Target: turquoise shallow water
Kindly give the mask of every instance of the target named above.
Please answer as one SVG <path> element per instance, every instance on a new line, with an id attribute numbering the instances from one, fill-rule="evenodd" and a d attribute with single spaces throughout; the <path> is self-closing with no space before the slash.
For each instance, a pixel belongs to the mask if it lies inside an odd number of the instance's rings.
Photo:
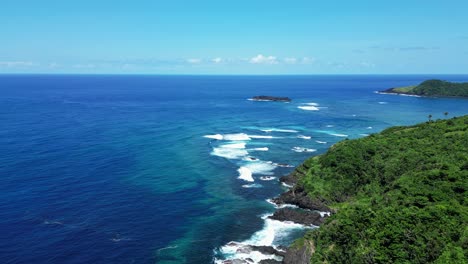
<path id="1" fill-rule="evenodd" d="M 277 164 L 298 165 L 307 157 L 325 152 L 332 144 L 345 138 L 358 138 L 394 125 L 404 125 L 426 121 L 430 113 L 435 119 L 444 117 L 443 112 L 449 112 L 449 117 L 468 113 L 468 101 L 463 99 L 423 98 L 375 94 L 377 90 L 417 83 L 432 77 L 456 81 L 468 81 L 467 76 L 259 76 L 35 76 L 0 76 L 0 113 L 2 128 L 0 132 L 0 173 L 2 177 L 0 188 L 0 231 L 4 235 L 0 242 L 0 256 L 7 263 L 84 263 L 210 263 L 215 255 L 225 258 L 218 249 L 230 241 L 251 241 L 279 244 L 287 243 L 303 233 L 302 229 L 268 224 L 261 216 L 273 211 L 275 207 L 264 201 L 284 191 L 276 178 L 289 172 L 294 167 L 281 167 Z M 252 102 L 247 98 L 262 94 L 292 97 L 293 103 Z M 253 182 L 238 179 L 241 166 L 252 172 Z M 260 180 L 265 176 L 276 177 L 270 181 Z M 245 170 L 242 178 L 251 180 Z M 259 159 L 252 162 L 248 157 Z"/>

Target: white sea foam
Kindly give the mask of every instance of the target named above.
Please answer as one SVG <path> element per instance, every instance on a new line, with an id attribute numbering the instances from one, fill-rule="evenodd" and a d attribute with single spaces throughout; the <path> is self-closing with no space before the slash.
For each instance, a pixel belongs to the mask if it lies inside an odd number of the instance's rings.
<path id="1" fill-rule="evenodd" d="M 372 128 L 374 127 L 370 126 L 365 129 L 374 129 Z"/>
<path id="2" fill-rule="evenodd" d="M 275 165 L 270 162 L 259 161 L 255 161 L 246 164 L 242 167 L 248 168 L 247 169 L 253 174 L 270 175 L 274 173 L 272 172 L 276 167 Z"/>
<path id="3" fill-rule="evenodd" d="M 253 183 L 255 184 L 247 184 L 241 186 L 244 188 L 260 188 L 264 187 L 260 184 L 259 184 Z"/>
<path id="4" fill-rule="evenodd" d="M 230 144 L 225 144 L 220 146 L 221 148 L 238 149 L 245 149 L 245 147 L 246 143 L 228 143 Z"/>
<path id="5" fill-rule="evenodd" d="M 221 146 L 222 147 L 214 148 L 213 147 L 213 152 L 212 150 L 211 155 L 217 156 L 229 159 L 240 159 L 248 155 L 248 153 L 245 149 L 233 148 L 229 147 L 225 147 Z"/>
<path id="6" fill-rule="evenodd" d="M 259 178 L 261 179 L 259 180 L 265 181 L 269 181 L 277 179 L 275 178 L 277 177 L 267 176 L 263 176 Z"/>
<path id="7" fill-rule="evenodd" d="M 363 134 L 359 134 L 359 135 L 364 136 L 369 136 L 369 134 L 361 133 Z"/>
<path id="8" fill-rule="evenodd" d="M 206 135 L 202 137 L 209 138 L 219 140 L 223 140 L 223 135 L 219 134 L 214 134 L 216 135 Z"/>
<path id="9" fill-rule="evenodd" d="M 272 246 L 274 247 L 279 245 L 282 239 L 286 237 L 292 232 L 296 230 L 301 230 L 305 228 L 315 228 L 298 224 L 291 222 L 283 222 L 267 218 L 271 215 L 265 215 L 261 218 L 265 220 L 263 228 L 252 235 L 248 240 L 241 242 L 230 242 L 218 250 L 223 255 L 225 259 L 238 259 L 245 260 L 248 258 L 252 259 L 254 263 L 258 263 L 264 259 L 274 259 L 281 261 L 283 257 L 272 255 L 268 255 L 255 251 L 244 250 L 248 245 L 261 246 Z M 216 259 L 214 263 L 223 263 L 223 260 Z"/>
<path id="10" fill-rule="evenodd" d="M 378 102 L 378 104 L 388 104 L 388 102 Z"/>
<path id="11" fill-rule="evenodd" d="M 330 216 L 331 216 L 331 213 L 329 212 L 320 211 L 319 214 L 320 212 L 321 217 Z"/>
<path id="12" fill-rule="evenodd" d="M 298 135 L 297 138 L 306 139 L 307 140 L 311 139 L 311 136 Z"/>
<path id="13" fill-rule="evenodd" d="M 247 134 L 243 133 L 238 133 L 236 134 L 227 134 L 223 135 L 223 139 L 225 140 L 234 141 L 243 141 L 250 140 L 250 138 Z"/>
<path id="14" fill-rule="evenodd" d="M 334 127 L 334 125 L 326 125 L 327 128 Z"/>
<path id="15" fill-rule="evenodd" d="M 316 140 L 315 142 L 321 144 L 327 144 L 327 142 L 323 141 Z"/>
<path id="16" fill-rule="evenodd" d="M 267 133 L 274 132 L 291 133 L 297 133 L 300 131 L 289 129 L 283 129 L 272 128 L 268 129 L 262 129 L 260 130 Z"/>
<path id="17" fill-rule="evenodd" d="M 304 103 L 304 105 L 315 106 L 319 106 L 319 104 L 317 103 L 311 102 L 313 103 Z"/>
<path id="18" fill-rule="evenodd" d="M 245 167 L 241 167 L 238 169 L 239 175 L 239 177 L 238 178 L 243 180 L 246 181 L 250 182 L 254 182 L 254 180 L 252 176 L 252 172 L 249 168 Z"/>
<path id="19" fill-rule="evenodd" d="M 262 147 L 260 148 L 256 148 L 250 149 L 248 150 L 255 151 L 267 151 L 270 149 L 267 147 Z"/>
<path id="20" fill-rule="evenodd" d="M 300 208 L 296 205 L 290 204 L 283 204 L 279 205 L 273 202 L 272 199 L 266 199 L 267 202 L 271 204 L 276 208 L 278 209 L 285 208 Z"/>
<path id="21" fill-rule="evenodd" d="M 297 108 L 304 110 L 311 111 L 318 111 L 319 109 L 318 107 L 314 106 L 298 106 Z"/>
<path id="22" fill-rule="evenodd" d="M 348 135 L 344 134 L 334 133 L 330 133 L 330 135 L 338 137 L 348 137 Z"/>
<path id="23" fill-rule="evenodd" d="M 281 138 L 279 137 L 270 136 L 260 135 L 248 135 L 249 138 L 254 139 L 268 139 Z"/>
<path id="24" fill-rule="evenodd" d="M 314 152 L 318 150 L 314 149 L 313 149 L 301 147 L 293 147 L 292 150 L 296 152 Z"/>
<path id="25" fill-rule="evenodd" d="M 294 186 L 287 184 L 283 182 L 281 184 L 286 187 L 289 188 L 295 187 Z"/>

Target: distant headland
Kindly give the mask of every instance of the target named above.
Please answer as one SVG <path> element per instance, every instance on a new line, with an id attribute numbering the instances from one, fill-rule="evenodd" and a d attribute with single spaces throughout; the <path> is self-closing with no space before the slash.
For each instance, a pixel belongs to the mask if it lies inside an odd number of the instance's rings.
<path id="1" fill-rule="evenodd" d="M 292 100 L 288 97 L 282 97 L 268 96 L 263 95 L 259 96 L 255 96 L 250 99 L 250 100 L 255 101 L 267 101 L 284 102 L 291 102 Z"/>
<path id="2" fill-rule="evenodd" d="M 392 88 L 378 92 L 385 94 L 396 94 L 412 96 L 417 96 L 440 97 L 459 97 L 468 98 L 468 83 L 457 83 L 445 81 L 434 79 L 430 80 L 427 80 L 418 85 L 402 87 Z"/>

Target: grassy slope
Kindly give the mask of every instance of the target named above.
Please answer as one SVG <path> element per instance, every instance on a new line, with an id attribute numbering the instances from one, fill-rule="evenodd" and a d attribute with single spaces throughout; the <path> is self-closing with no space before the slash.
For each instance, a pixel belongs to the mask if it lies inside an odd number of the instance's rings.
<path id="1" fill-rule="evenodd" d="M 426 96 L 436 96 L 459 97 L 468 97 L 468 83 L 454 83 L 445 81 L 437 80 L 427 80 L 416 86 L 411 86 L 395 88 L 391 89 L 393 92 L 410 94 Z"/>
<path id="2" fill-rule="evenodd" d="M 311 167 L 300 182 L 311 196 L 323 199 L 339 211 L 317 230 L 307 234 L 305 240 L 313 243 L 316 251 L 312 257 L 312 263 L 465 263 L 468 256 L 468 213 L 466 189 L 468 188 L 468 116 L 421 124 L 409 127 L 394 127 L 362 139 L 342 141 L 334 146 L 324 155 L 312 158 L 306 161 Z"/>

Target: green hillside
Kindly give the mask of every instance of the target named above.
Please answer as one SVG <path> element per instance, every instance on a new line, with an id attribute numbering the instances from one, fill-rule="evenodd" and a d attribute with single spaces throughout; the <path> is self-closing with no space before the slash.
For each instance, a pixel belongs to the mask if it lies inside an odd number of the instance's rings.
<path id="1" fill-rule="evenodd" d="M 427 96 L 457 97 L 468 97 L 468 83 L 456 83 L 439 80 L 427 80 L 418 85 L 414 86 L 401 87 L 397 88 L 392 88 L 382 92 L 393 93 L 397 93 L 414 95 Z"/>
<path id="2" fill-rule="evenodd" d="M 308 233 L 305 238 L 295 243 L 295 247 L 306 241 L 313 248 L 312 263 L 465 263 L 468 256 L 468 211 L 466 191 L 468 187 L 468 116 L 404 127 L 392 127 L 380 133 L 360 139 L 343 141 L 333 146 L 326 154 L 306 160 L 308 171 L 300 181 L 299 186 L 305 188 L 310 196 L 321 200 L 338 211 L 319 228 Z"/>

